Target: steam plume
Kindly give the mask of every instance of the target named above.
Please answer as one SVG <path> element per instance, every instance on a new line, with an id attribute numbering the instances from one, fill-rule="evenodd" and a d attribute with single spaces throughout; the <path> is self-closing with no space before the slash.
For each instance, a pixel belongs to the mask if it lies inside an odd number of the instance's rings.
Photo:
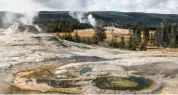
<path id="1" fill-rule="evenodd" d="M 88 16 L 88 20 L 90 24 L 94 27 L 95 27 L 96 23 L 96 21 L 94 17 L 90 14 Z"/>
<path id="2" fill-rule="evenodd" d="M 94 17 L 90 14 L 87 16 L 87 12 L 69 12 L 69 15 L 75 19 L 76 19 L 81 23 L 88 23 L 92 25 L 94 28 L 96 24 L 96 21 Z"/>

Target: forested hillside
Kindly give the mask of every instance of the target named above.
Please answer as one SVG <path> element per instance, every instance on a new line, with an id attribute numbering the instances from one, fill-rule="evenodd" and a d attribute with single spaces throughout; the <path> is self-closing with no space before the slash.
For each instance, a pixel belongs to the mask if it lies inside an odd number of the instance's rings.
<path id="1" fill-rule="evenodd" d="M 104 11 L 102 12 L 90 12 L 87 14 L 92 14 L 93 16 L 96 20 L 102 20 L 104 21 L 106 26 L 115 25 L 116 27 L 127 28 L 132 24 L 136 24 L 145 25 L 152 28 L 159 27 L 162 22 L 164 22 L 165 19 L 167 23 L 172 24 L 177 24 L 178 22 L 178 15 L 164 14 L 143 13 L 134 13 L 116 12 L 108 12 Z M 82 24 L 77 21 L 77 20 L 72 18 L 69 14 L 69 12 L 65 11 L 61 12 L 61 11 L 59 12 L 40 12 L 39 17 L 37 18 L 35 23 L 39 24 L 42 28 L 50 32 L 55 31 L 63 31 L 67 32 L 72 30 L 75 29 L 79 29 L 92 28 L 92 26 L 88 24 Z"/>
<path id="2" fill-rule="evenodd" d="M 136 24 L 145 25 L 149 27 L 154 28 L 160 26 L 160 25 L 165 19 L 167 23 L 170 24 L 177 24 L 178 22 L 178 15 L 168 14 L 162 14 L 144 13 L 135 13 L 131 12 L 125 13 L 127 12 L 122 12 L 102 11 L 98 12 L 90 12 L 87 14 L 92 14 L 95 19 L 98 20 L 102 20 L 104 21 L 106 26 L 109 25 L 115 25 L 116 27 L 127 28 L 132 24 Z M 44 31 L 53 32 L 60 31 L 65 32 L 69 32 L 73 30 L 74 29 L 80 29 L 91 28 L 93 27 L 89 24 L 80 23 L 75 19 L 72 18 L 67 11 L 55 11 L 51 12 L 43 11 L 44 12 L 40 12 L 38 17 L 36 18 L 34 23 L 39 25 Z M 0 24 L 0 26 L 3 26 L 2 23 L 4 12 L 1 12 L 0 15 L 1 19 Z"/>

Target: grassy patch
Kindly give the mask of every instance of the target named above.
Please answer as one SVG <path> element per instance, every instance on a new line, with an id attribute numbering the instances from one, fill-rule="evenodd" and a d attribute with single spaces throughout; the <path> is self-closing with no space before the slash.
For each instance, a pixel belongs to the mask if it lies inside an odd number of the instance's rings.
<path id="1" fill-rule="evenodd" d="M 117 80 L 115 81 L 111 81 L 111 85 L 114 87 L 136 87 L 138 85 L 137 82 L 135 82 L 127 80 Z"/>
<path id="2" fill-rule="evenodd" d="M 120 90 L 130 90 L 132 91 L 137 90 L 141 90 L 147 88 L 148 88 L 152 85 L 153 81 L 148 79 L 136 77 L 125 77 L 109 76 L 101 76 L 103 77 L 98 77 L 95 81 L 94 79 L 95 86 L 96 86 L 101 89 L 105 89 Z"/>

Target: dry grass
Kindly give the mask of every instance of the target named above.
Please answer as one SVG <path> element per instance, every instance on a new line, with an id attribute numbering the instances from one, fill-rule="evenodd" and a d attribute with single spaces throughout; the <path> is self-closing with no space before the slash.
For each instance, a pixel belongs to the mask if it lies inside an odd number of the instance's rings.
<path id="1" fill-rule="evenodd" d="M 120 41 L 119 35 L 120 36 L 124 36 L 126 42 L 127 41 L 128 41 L 130 37 L 129 30 L 127 29 L 118 29 L 117 32 L 116 32 L 112 34 L 110 30 L 106 30 L 107 39 L 104 41 L 109 42 L 111 41 L 113 36 L 117 37 L 119 37 L 115 40 Z M 75 35 L 75 32 L 78 32 L 79 36 L 84 37 L 92 37 L 94 35 L 95 31 L 94 30 L 86 29 L 81 29 L 79 30 L 74 30 L 74 32 L 72 32 L 72 35 Z M 178 52 L 178 49 L 166 48 L 168 49 L 163 48 L 159 48 L 156 46 L 148 46 L 147 49 L 148 47 L 148 51 L 153 51 L 168 52 Z M 50 33 L 53 35 L 57 35 L 57 33 Z M 65 33 L 60 33 L 60 35 L 62 35 Z M 138 46 L 137 49 L 139 48 Z"/>
<path id="2" fill-rule="evenodd" d="M 111 81 L 111 84 L 115 87 L 136 87 L 138 85 L 137 82 L 135 82 L 127 80 L 120 80 L 118 81 Z"/>
<path id="3" fill-rule="evenodd" d="M 130 36 L 128 30 L 126 29 L 122 29 L 118 30 L 118 32 L 113 33 L 112 34 L 110 30 L 106 30 L 106 33 L 107 39 L 104 41 L 109 42 L 111 41 L 113 36 L 117 37 L 125 35 L 129 35 L 128 36 L 124 36 L 126 41 L 128 41 Z M 82 37 L 90 37 L 90 38 L 94 35 L 95 31 L 94 30 L 86 29 L 83 29 L 79 30 L 73 30 L 75 31 L 70 34 L 75 35 L 75 32 L 78 32 L 78 35 Z M 58 33 L 51 33 L 49 34 L 56 35 L 58 34 Z M 63 35 L 65 32 L 61 33 L 59 33 L 61 35 Z M 120 39 L 121 38 L 117 38 L 118 42 Z"/>
<path id="4" fill-rule="evenodd" d="M 171 52 L 169 53 L 173 52 L 172 53 L 178 52 L 178 48 L 165 48 L 154 46 L 148 46 L 147 49 L 148 47 L 148 51 L 156 51 L 154 52 L 158 51 L 162 53 L 166 53 Z"/>

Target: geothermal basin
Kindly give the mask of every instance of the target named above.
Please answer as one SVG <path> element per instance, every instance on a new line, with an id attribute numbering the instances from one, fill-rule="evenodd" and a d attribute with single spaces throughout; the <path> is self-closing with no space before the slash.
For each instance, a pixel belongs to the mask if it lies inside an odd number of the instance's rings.
<path id="1" fill-rule="evenodd" d="M 31 26 L 24 26 L 20 24 L 14 24 L 7 29 L 1 33 L 0 38 L 1 45 L 0 46 L 0 87 L 0 93 L 11 93 L 15 94 L 24 93 L 32 94 L 37 93 L 43 93 L 86 94 L 121 94 L 119 93 L 130 94 L 136 93 L 141 94 L 173 94 L 178 93 L 177 70 L 178 72 L 178 53 L 176 52 L 158 50 L 148 51 L 131 51 L 88 45 L 66 41 L 61 39 L 57 36 L 39 32 L 35 27 Z M 102 79 L 104 82 L 100 83 Z"/>

